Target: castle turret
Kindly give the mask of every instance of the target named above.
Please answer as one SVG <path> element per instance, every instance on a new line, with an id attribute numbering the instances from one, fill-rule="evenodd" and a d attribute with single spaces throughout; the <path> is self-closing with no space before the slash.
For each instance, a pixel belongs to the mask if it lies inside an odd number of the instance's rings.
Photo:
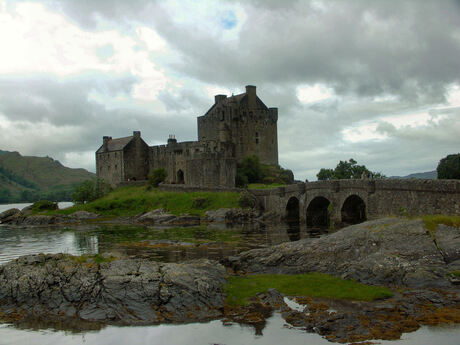
<path id="1" fill-rule="evenodd" d="M 257 102 L 256 99 L 257 99 L 256 92 L 256 86 L 251 85 L 247 85 L 246 88 L 246 92 L 248 99 L 248 105 L 249 109 L 255 109 L 256 107 Z"/>
<path id="2" fill-rule="evenodd" d="M 226 99 L 227 97 L 226 95 L 218 94 L 220 95 L 215 95 L 215 104 L 217 104 Z"/>

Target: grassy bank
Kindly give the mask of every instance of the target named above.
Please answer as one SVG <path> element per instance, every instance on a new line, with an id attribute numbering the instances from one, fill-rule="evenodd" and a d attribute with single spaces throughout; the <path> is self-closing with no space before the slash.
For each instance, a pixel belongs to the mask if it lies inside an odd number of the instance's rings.
<path id="1" fill-rule="evenodd" d="M 426 228 L 431 232 L 435 231 L 438 225 L 442 224 L 453 227 L 460 228 L 460 216 L 437 215 L 426 215 L 421 217 L 424 223 Z"/>
<path id="2" fill-rule="evenodd" d="M 227 295 L 227 302 L 231 305 L 243 305 L 247 303 L 249 298 L 261 292 L 265 292 L 270 288 L 275 288 L 282 293 L 289 296 L 300 296 L 317 297 L 339 299 L 361 300 L 368 301 L 386 298 L 393 296 L 392 292 L 387 287 L 365 285 L 352 280 L 346 280 L 325 274 L 312 272 L 307 274 L 287 275 L 268 274 L 258 275 L 252 275 L 245 277 L 229 277 L 229 283 L 225 287 L 225 291 Z"/>
<path id="3" fill-rule="evenodd" d="M 131 216 L 149 211 L 155 209 L 163 208 L 175 215 L 186 214 L 190 214 L 202 216 L 208 210 L 223 208 L 233 208 L 238 207 L 239 194 L 234 192 L 166 192 L 154 188 L 149 190 L 145 187 L 123 187 L 114 190 L 106 196 L 89 203 L 76 205 L 68 209 L 53 211 L 48 211 L 52 214 L 70 214 L 76 211 L 83 210 L 96 213 L 107 216 Z"/>

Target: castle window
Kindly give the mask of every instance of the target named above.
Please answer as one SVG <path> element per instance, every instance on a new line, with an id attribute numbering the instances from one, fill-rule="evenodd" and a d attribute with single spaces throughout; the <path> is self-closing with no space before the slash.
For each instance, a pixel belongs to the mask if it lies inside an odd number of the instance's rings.
<path id="1" fill-rule="evenodd" d="M 255 137 L 255 141 L 257 145 L 259 142 L 259 134 L 257 131 L 255 134 L 256 139 Z"/>
<path id="2" fill-rule="evenodd" d="M 117 165 L 115 165 L 115 170 L 117 170 Z"/>
<path id="3" fill-rule="evenodd" d="M 255 141 L 257 145 L 259 142 L 259 138 L 256 138 Z"/>

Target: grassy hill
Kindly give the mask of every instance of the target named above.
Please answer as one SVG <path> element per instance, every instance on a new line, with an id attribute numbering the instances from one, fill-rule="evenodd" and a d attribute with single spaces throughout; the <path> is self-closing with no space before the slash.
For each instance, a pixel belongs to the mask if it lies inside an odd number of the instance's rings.
<path id="1" fill-rule="evenodd" d="M 74 169 L 63 166 L 60 162 L 48 157 L 43 157 L 23 156 L 16 152 L 0 151 L 0 203 L 27 201 L 28 202 L 35 201 L 39 199 L 48 199 L 60 201 L 69 199 L 74 186 L 83 181 L 94 178 L 95 175 L 83 169 Z"/>

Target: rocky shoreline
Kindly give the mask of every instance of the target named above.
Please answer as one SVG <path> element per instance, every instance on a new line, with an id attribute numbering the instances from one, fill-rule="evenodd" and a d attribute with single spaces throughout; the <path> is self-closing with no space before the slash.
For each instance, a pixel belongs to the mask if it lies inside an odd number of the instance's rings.
<path id="1" fill-rule="evenodd" d="M 221 315 L 218 310 L 224 303 L 222 289 L 225 273 L 224 267 L 212 261 L 202 260 L 182 264 L 162 263 L 139 259 L 120 259 L 99 263 L 90 258 L 82 260 L 78 257 L 64 254 L 46 255 L 41 254 L 22 257 L 0 267 L 0 317 L 8 321 L 18 321 L 35 318 L 76 318 L 81 320 L 125 325 L 152 324 L 167 322 L 181 322 L 202 321 L 215 318 Z"/>
<path id="2" fill-rule="evenodd" d="M 11 209 L 0 213 L 0 224 L 12 226 L 63 226 L 75 224 L 94 223 L 106 223 L 144 225 L 179 226 L 194 226 L 202 224 L 219 223 L 233 224 L 252 223 L 250 222 L 262 223 L 266 221 L 269 217 L 251 209 L 231 208 L 223 208 L 216 210 L 207 211 L 203 217 L 192 215 L 174 215 L 163 209 L 157 209 L 141 214 L 130 217 L 105 217 L 98 214 L 85 211 L 77 211 L 69 215 L 51 215 L 33 214 L 27 207 L 25 210 Z"/>
<path id="3" fill-rule="evenodd" d="M 127 325 L 201 321 L 220 319 L 226 324 L 234 322 L 254 325 L 257 333 L 264 327 L 266 318 L 276 309 L 280 312 L 288 325 L 310 332 L 315 332 L 334 342 L 352 342 L 376 339 L 399 339 L 402 333 L 417 330 L 420 326 L 448 323 L 460 323 L 460 282 L 458 275 L 460 268 L 460 229 L 439 224 L 435 231 L 428 231 L 421 220 L 387 218 L 355 225 L 318 239 L 306 239 L 248 251 L 221 261 L 201 260 L 177 264 L 158 263 L 143 259 L 126 259 L 104 258 L 102 263 L 90 258 L 84 260 L 63 254 L 24 256 L 0 267 L 0 319 L 16 323 L 40 317 L 57 320 L 71 319 L 106 324 L 123 324 Z M 369 284 L 389 286 L 395 294 L 392 298 L 373 302 L 339 301 L 290 296 L 291 303 L 275 289 L 255 296 L 247 307 L 239 307 L 226 305 L 223 287 L 227 274 L 276 273 L 291 274 L 307 272 L 321 272 Z M 148 215 L 149 222 L 157 217 L 166 217 L 164 212 Z M 291 307 L 294 299 L 298 307 Z"/>

